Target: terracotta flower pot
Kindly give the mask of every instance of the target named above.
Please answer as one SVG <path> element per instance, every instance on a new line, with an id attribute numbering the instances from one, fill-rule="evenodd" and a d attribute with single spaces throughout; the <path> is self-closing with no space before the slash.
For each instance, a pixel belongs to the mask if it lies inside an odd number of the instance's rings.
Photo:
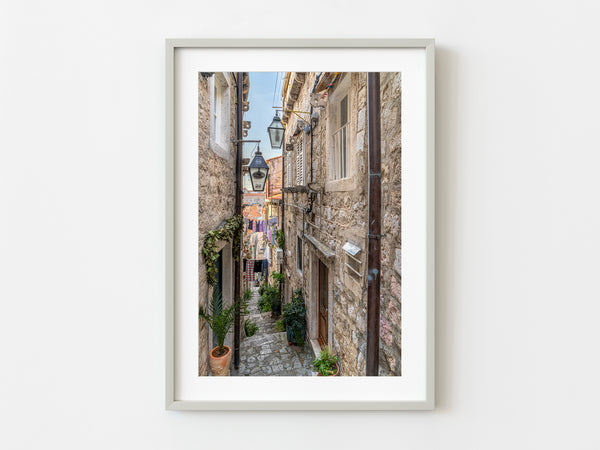
<path id="1" fill-rule="evenodd" d="M 227 350 L 227 353 L 221 356 L 213 356 L 213 354 L 216 354 L 218 347 L 213 348 L 209 356 L 209 365 L 211 372 L 213 376 L 226 376 L 228 375 L 231 359 L 232 352 L 230 347 L 224 346 Z"/>
<path id="2" fill-rule="evenodd" d="M 338 362 L 337 364 L 336 362 L 336 372 L 332 375 L 329 376 L 338 376 L 339 374 L 340 367 Z M 325 376 L 320 373 L 320 372 L 316 375 L 319 376 Z"/>

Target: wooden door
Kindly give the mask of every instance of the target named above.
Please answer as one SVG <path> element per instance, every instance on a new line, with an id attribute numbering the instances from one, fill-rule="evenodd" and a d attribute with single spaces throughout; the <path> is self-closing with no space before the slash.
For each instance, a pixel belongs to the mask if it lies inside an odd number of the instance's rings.
<path id="1" fill-rule="evenodd" d="M 319 303 L 318 312 L 319 328 L 318 339 L 319 345 L 323 348 L 328 345 L 328 308 L 329 304 L 328 299 L 328 268 L 319 260 L 319 291 L 318 299 Z"/>

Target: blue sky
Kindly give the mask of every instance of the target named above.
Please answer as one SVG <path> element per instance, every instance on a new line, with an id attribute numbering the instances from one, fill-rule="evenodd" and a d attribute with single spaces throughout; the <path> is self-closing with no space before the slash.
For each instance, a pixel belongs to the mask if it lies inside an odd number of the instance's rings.
<path id="1" fill-rule="evenodd" d="M 278 72 L 249 72 L 250 83 L 249 98 L 250 108 L 244 115 L 244 121 L 251 121 L 251 128 L 248 132 L 248 136 L 243 139 L 252 140 L 261 140 L 260 148 L 264 158 L 267 159 L 281 155 L 281 149 L 275 150 L 271 149 L 270 141 L 268 135 L 267 128 L 270 124 L 275 114 L 274 105 L 281 106 L 281 80 L 280 80 L 275 93 L 275 87 L 278 77 Z M 256 147 L 256 144 L 244 144 L 244 157 L 250 157 Z M 243 184 L 249 183 L 249 179 Z"/>

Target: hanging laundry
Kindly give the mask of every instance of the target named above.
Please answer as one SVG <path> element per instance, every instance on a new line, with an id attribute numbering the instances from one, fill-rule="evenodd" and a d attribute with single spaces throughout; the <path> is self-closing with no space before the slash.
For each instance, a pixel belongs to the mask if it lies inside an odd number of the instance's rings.
<path id="1" fill-rule="evenodd" d="M 247 260 L 246 263 L 246 280 L 249 281 L 254 281 L 254 261 L 252 260 Z"/>

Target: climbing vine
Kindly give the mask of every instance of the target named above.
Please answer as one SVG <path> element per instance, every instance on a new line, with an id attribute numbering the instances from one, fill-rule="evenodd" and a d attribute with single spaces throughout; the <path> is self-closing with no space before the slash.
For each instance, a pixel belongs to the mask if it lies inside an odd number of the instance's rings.
<path id="1" fill-rule="evenodd" d="M 239 261 L 239 252 L 241 244 L 241 238 L 243 227 L 243 219 L 241 215 L 235 215 L 227 220 L 224 225 L 217 229 L 207 232 L 204 239 L 204 245 L 202 251 L 205 263 L 206 271 L 206 280 L 211 285 L 215 285 L 217 280 L 216 277 L 218 270 L 216 264 L 219 252 L 217 244 L 218 241 L 232 241 L 232 254 L 235 260 Z"/>

